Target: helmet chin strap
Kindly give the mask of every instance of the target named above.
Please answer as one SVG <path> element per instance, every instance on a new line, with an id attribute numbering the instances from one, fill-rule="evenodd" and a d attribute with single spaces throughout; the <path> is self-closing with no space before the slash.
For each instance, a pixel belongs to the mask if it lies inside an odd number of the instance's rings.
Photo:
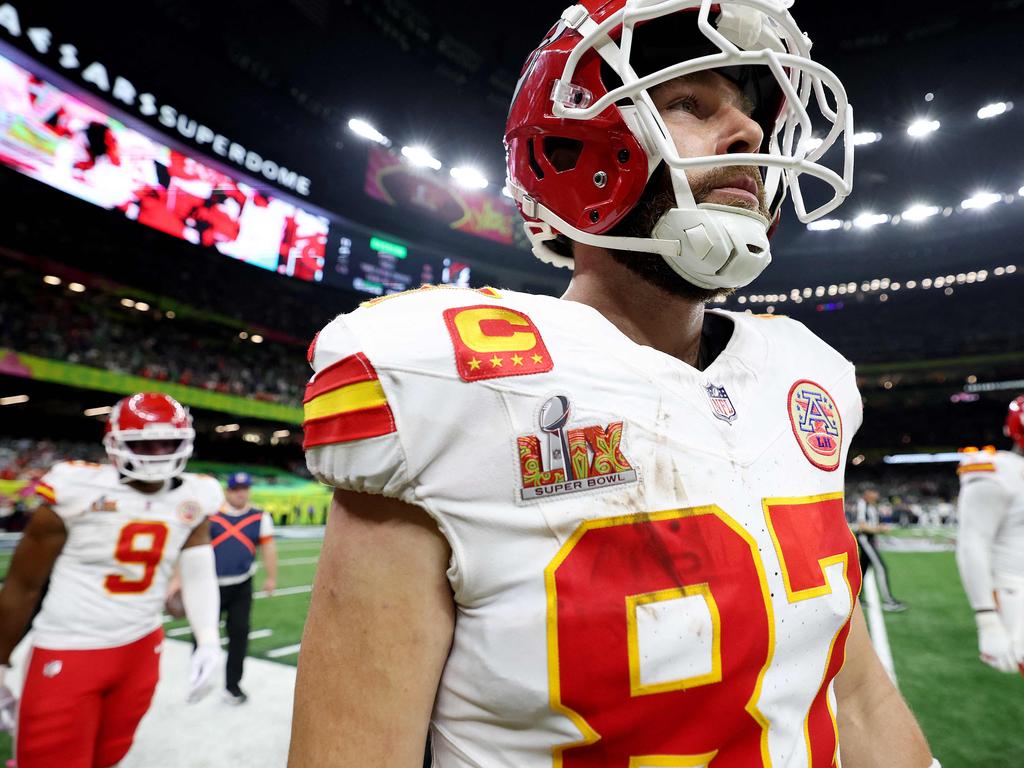
<path id="1" fill-rule="evenodd" d="M 737 207 L 707 203 L 697 204 L 684 171 L 676 168 L 669 168 L 677 206 L 664 214 L 652 230 L 652 238 L 679 241 L 680 247 L 677 254 L 662 256 L 674 271 L 689 282 L 706 289 L 733 289 L 743 287 L 756 279 L 772 260 L 768 235 L 769 222 L 758 213 Z"/>

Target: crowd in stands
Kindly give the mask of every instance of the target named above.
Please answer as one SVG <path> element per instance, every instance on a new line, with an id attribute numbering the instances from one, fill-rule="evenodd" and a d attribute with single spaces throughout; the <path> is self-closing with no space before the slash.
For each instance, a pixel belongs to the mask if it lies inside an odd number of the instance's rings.
<path id="1" fill-rule="evenodd" d="M 199 320 L 184 313 L 171 317 L 153 308 L 142 312 L 122 305 L 120 292 L 91 288 L 81 293 L 70 292 L 65 285 L 53 286 L 43 283 L 43 275 L 13 262 L 1 261 L 0 280 L 5 287 L 0 300 L 0 345 L 18 352 L 231 394 L 281 403 L 298 404 L 309 375 L 304 346 L 282 343 L 267 339 L 260 345 L 240 338 L 238 328 Z"/>
<path id="2" fill-rule="evenodd" d="M 851 506 L 865 489 L 875 489 L 879 494 L 879 509 L 883 522 L 904 526 L 913 525 L 935 526 L 955 522 L 955 504 L 959 491 L 959 483 L 955 462 L 934 465 L 904 466 L 881 465 L 868 468 L 853 468 L 848 472 L 846 492 L 847 506 Z"/>
<path id="3" fill-rule="evenodd" d="M 8 481 L 17 480 L 35 480 L 57 462 L 69 460 L 102 461 L 104 457 L 104 449 L 100 443 L 86 443 L 66 441 L 0 438 L 0 480 Z"/>
<path id="4" fill-rule="evenodd" d="M 891 294 L 884 303 L 876 296 L 849 296 L 826 300 L 836 307 L 842 303 L 842 309 L 818 311 L 818 306 L 823 300 L 810 300 L 800 304 L 786 303 L 775 309 L 799 320 L 849 359 L 858 364 L 946 359 L 968 356 L 1001 354 L 1018 350 L 1020 329 L 1024 326 L 1024 305 L 1018 294 L 1023 276 L 1014 275 L 956 288 L 953 295 L 948 296 L 941 290 L 904 290 Z"/>

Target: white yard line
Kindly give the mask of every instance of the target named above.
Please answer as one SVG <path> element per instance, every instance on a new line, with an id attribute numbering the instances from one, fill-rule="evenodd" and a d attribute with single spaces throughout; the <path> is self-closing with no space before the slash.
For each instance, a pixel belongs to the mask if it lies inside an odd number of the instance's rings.
<path id="1" fill-rule="evenodd" d="M 272 594 L 262 591 L 254 592 L 253 599 L 263 599 L 269 597 L 276 597 L 299 594 L 308 593 L 312 591 L 312 585 L 297 586 L 275 589 Z"/>
<path id="2" fill-rule="evenodd" d="M 188 626 L 171 629 L 165 632 L 166 637 L 173 638 L 181 638 L 191 636 L 191 628 Z M 273 635 L 273 629 L 257 629 L 249 632 L 248 636 L 249 640 L 262 639 Z M 226 645 L 228 641 L 228 637 L 222 637 L 220 641 L 222 645 Z M 225 624 L 221 621 L 221 628 Z"/>
<path id="3" fill-rule="evenodd" d="M 249 632 L 248 637 L 249 640 L 262 639 L 273 635 L 273 630 L 269 629 L 259 629 Z M 229 641 L 229 637 L 222 637 L 219 643 L 223 646 L 227 645 Z"/>
<path id="4" fill-rule="evenodd" d="M 897 681 L 892 654 L 889 642 L 876 581 L 874 569 L 870 569 L 863 579 L 863 590 L 867 607 L 867 621 L 871 637 L 872 643 L 883 666 L 895 685 Z"/>
<path id="5" fill-rule="evenodd" d="M 277 658 L 297 654 L 300 649 L 300 644 L 295 644 L 293 645 L 286 646 L 268 651 L 265 655 L 269 658 Z"/>
<path id="6" fill-rule="evenodd" d="M 282 559 L 278 561 L 278 566 L 303 565 L 314 564 L 319 561 L 319 557 L 303 557 L 301 558 L 296 558 Z"/>

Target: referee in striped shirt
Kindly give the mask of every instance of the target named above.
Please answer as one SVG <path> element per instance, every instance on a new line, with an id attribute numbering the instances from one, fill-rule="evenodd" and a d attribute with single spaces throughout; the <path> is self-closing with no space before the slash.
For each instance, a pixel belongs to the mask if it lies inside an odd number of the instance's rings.
<path id="1" fill-rule="evenodd" d="M 882 600 L 882 609 L 889 612 L 900 612 L 906 610 L 906 605 L 895 598 L 891 591 L 887 569 L 876 544 L 876 534 L 887 532 L 891 526 L 881 525 L 877 504 L 879 497 L 878 491 L 871 487 L 863 489 L 856 503 L 855 512 L 855 520 L 851 526 L 858 542 L 862 574 L 866 575 L 869 569 L 873 569 Z"/>

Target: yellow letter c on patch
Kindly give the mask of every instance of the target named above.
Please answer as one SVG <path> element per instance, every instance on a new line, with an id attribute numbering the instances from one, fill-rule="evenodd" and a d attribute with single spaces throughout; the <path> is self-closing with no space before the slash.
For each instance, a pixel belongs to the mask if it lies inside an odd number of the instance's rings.
<path id="1" fill-rule="evenodd" d="M 520 313 L 499 307 L 479 307 L 459 312 L 454 318 L 454 324 L 463 343 L 471 350 L 482 354 L 496 352 L 517 352 L 531 350 L 537 345 L 537 335 L 530 331 L 514 331 L 503 334 L 489 334 L 484 331 L 483 324 L 488 321 L 502 325 L 533 328 L 532 323 Z"/>

